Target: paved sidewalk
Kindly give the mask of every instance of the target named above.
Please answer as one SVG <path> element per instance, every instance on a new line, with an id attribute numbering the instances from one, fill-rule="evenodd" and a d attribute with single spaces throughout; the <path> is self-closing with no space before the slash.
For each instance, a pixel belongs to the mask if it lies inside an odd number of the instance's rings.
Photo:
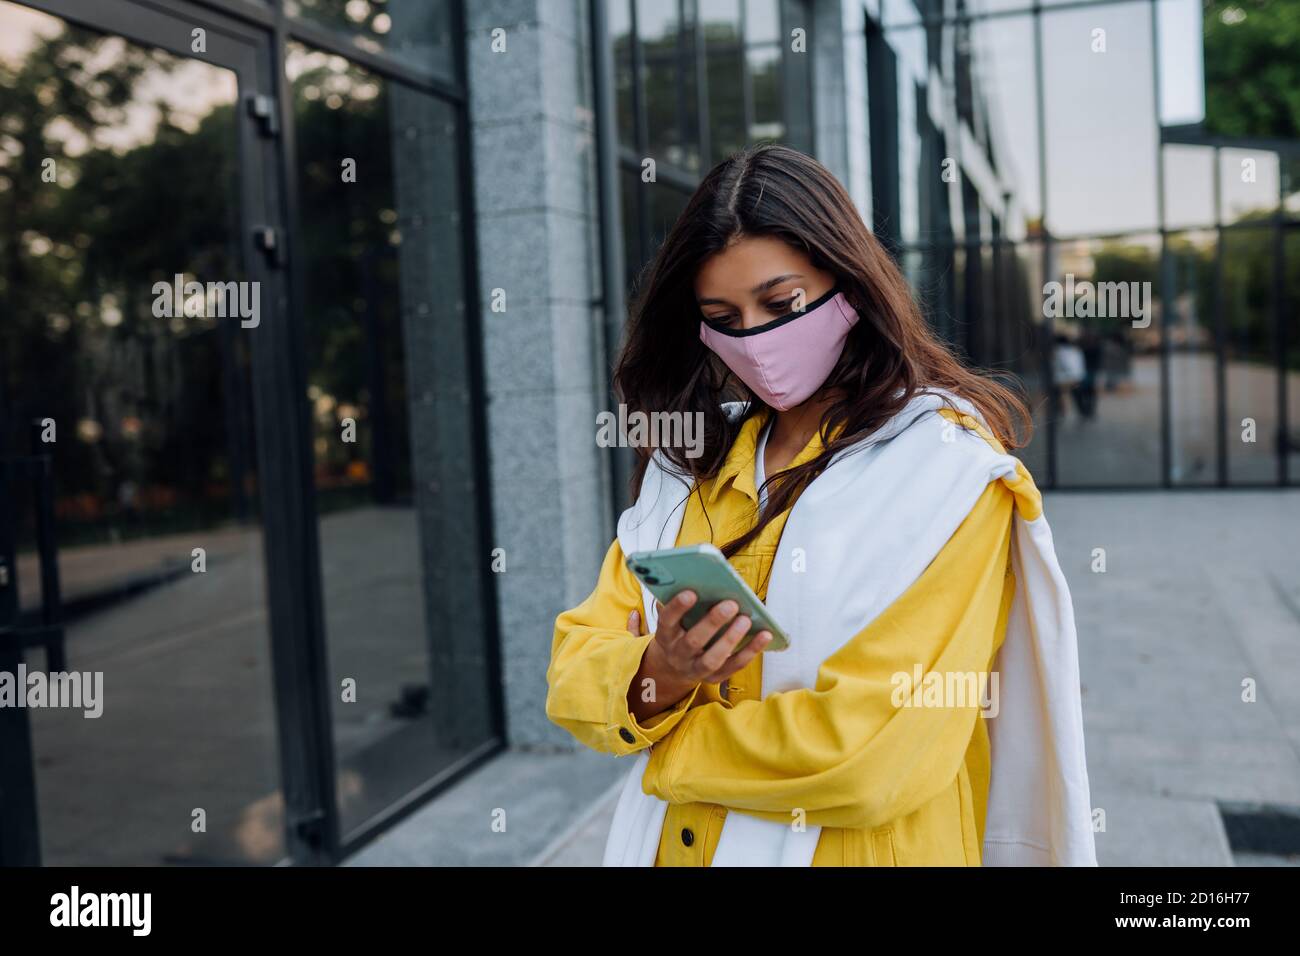
<path id="1" fill-rule="evenodd" d="M 1234 861 L 1217 805 L 1300 807 L 1300 526 L 1300 491 L 1049 494 L 1046 509 L 1064 571 L 1071 585 L 1079 628 L 1086 738 L 1093 806 L 1105 812 L 1105 831 L 1096 835 L 1101 865 L 1251 865 L 1286 862 L 1273 856 L 1239 853 Z M 553 865 L 599 865 L 622 762 L 593 755 L 510 755 L 500 759 L 443 798 L 412 817 L 361 854 L 356 862 L 502 862 Z M 484 806 L 523 806 L 528 836 L 495 841 L 483 832 Z M 465 819 L 462 847 L 448 849 L 445 834 L 449 819 Z M 1243 680 L 1256 684 L 1257 701 L 1243 703 Z M 1092 570 L 1098 548 L 1105 550 L 1105 573 Z M 448 799 L 462 810 L 440 808 Z"/>
<path id="2" fill-rule="evenodd" d="M 588 822 L 627 767 L 626 761 L 585 750 L 566 752 L 531 752 L 515 750 L 501 754 L 344 861 L 347 866 L 491 866 L 534 865 L 547 861 L 599 865 L 607 826 L 588 827 Z"/>
<path id="3" fill-rule="evenodd" d="M 1106 831 L 1096 836 L 1102 865 L 1229 865 L 1233 862 L 1217 807 L 1224 802 L 1300 807 L 1300 561 L 1300 491 L 1050 495 L 1046 506 L 1063 568 L 1072 587 L 1079 633 L 1087 749 L 1094 806 L 1106 811 Z M 1093 550 L 1105 548 L 1106 573 L 1093 573 Z M 1254 682 L 1256 701 L 1243 702 L 1244 682 Z"/>

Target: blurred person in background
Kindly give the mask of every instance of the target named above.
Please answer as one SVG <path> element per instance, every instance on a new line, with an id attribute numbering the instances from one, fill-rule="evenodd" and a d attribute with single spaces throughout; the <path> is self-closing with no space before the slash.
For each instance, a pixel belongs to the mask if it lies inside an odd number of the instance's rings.
<path id="1" fill-rule="evenodd" d="M 1053 380 L 1058 390 L 1060 421 L 1068 419 L 1068 410 L 1071 400 L 1078 402 L 1077 389 L 1086 377 L 1086 366 L 1083 352 L 1070 335 L 1062 331 L 1055 333 L 1052 357 Z M 1082 408 L 1078 409 L 1082 416 Z"/>

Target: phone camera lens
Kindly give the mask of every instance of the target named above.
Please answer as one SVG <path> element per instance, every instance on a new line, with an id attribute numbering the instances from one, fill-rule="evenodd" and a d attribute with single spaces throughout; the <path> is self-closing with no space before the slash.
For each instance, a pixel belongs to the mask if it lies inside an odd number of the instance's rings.
<path id="1" fill-rule="evenodd" d="M 646 575 L 650 573 L 650 569 L 646 567 L 638 564 L 635 568 L 636 573 L 640 575 Z"/>
<path id="2" fill-rule="evenodd" d="M 652 585 L 659 584 L 659 578 L 652 576 L 648 575 L 644 577 L 645 583 Z"/>

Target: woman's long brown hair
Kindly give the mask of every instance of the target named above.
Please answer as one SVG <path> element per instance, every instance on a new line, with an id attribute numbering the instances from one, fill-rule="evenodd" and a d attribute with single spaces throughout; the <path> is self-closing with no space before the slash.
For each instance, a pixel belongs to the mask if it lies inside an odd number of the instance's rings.
<path id="1" fill-rule="evenodd" d="M 767 408 L 699 339 L 700 313 L 693 286 L 700 265 L 739 237 L 774 236 L 805 252 L 816 267 L 830 272 L 861 319 L 851 331 L 840 358 L 822 387 L 837 395 L 818 425 L 825 448 L 813 460 L 775 475 L 766 485 L 768 498 L 753 528 L 721 548 L 730 557 L 756 537 L 766 524 L 785 511 L 837 453 L 861 441 L 900 410 L 923 387 L 945 388 L 975 405 L 996 437 L 1009 449 L 1026 443 L 1033 425 L 1025 403 L 1011 389 L 967 367 L 932 333 L 895 262 L 867 229 L 846 191 L 823 165 L 796 150 L 781 145 L 762 145 L 744 150 L 714 167 L 693 194 L 644 276 L 644 287 L 634 301 L 625 340 L 614 374 L 615 390 L 629 412 L 700 414 L 705 425 L 703 455 L 688 459 L 683 448 L 659 447 L 671 466 L 697 486 L 717 474 L 744 421 L 727 419 L 720 405 L 725 399 L 749 400 L 749 417 Z M 642 446 L 631 482 L 634 498 L 655 448 Z"/>

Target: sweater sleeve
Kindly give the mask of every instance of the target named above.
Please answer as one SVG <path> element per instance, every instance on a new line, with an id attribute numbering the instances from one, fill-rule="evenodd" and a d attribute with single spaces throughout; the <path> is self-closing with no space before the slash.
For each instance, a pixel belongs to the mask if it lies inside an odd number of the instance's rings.
<path id="1" fill-rule="evenodd" d="M 909 814 L 940 793 L 955 780 L 979 718 L 981 682 L 961 705 L 935 706 L 910 684 L 916 669 L 943 677 L 987 674 L 1002 633 L 1014 585 L 1008 565 L 1014 497 L 1002 482 L 992 482 L 939 554 L 906 592 L 821 665 L 815 686 L 723 707 L 709 701 L 689 711 L 663 746 L 653 748 L 643 782 L 644 791 L 673 803 L 711 803 L 788 824 L 792 811 L 803 809 L 808 824 L 869 829 Z"/>
<path id="2" fill-rule="evenodd" d="M 578 741 L 595 750 L 622 755 L 644 749 L 671 733 L 700 694 L 700 685 L 679 702 L 643 722 L 636 721 L 627 704 L 627 693 L 653 635 L 632 635 L 626 628 L 628 616 L 634 609 L 643 612 L 640 585 L 625 564 L 621 548 L 616 539 L 607 552 L 595 589 L 581 605 L 557 616 L 548 673 L 547 715 L 553 722 L 569 731 Z"/>

